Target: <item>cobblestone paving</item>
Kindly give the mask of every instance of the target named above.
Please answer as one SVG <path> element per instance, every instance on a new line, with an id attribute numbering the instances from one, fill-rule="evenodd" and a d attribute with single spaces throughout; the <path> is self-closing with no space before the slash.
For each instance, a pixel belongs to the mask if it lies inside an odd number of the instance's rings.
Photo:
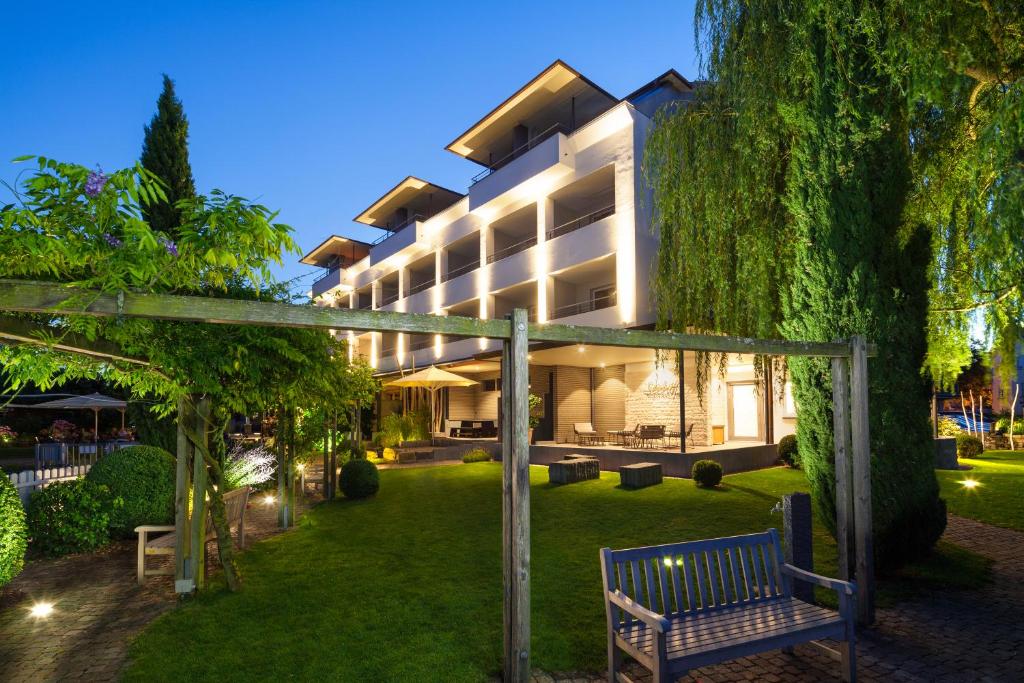
<path id="1" fill-rule="evenodd" d="M 174 606 L 173 577 L 163 576 L 149 577 L 144 587 L 136 584 L 136 542 L 128 541 L 114 544 L 97 553 L 30 562 L 20 575 L 0 592 L 0 681 L 7 683 L 36 683 L 52 681 L 116 681 L 124 664 L 131 640 L 159 615 Z M 277 533 L 276 507 L 264 505 L 260 495 L 250 505 L 246 518 L 246 544 Z M 39 601 L 51 602 L 55 611 L 47 619 L 35 619 L 29 613 L 30 606 Z M 216 541 L 207 544 L 208 573 L 215 570 Z M 150 569 L 159 566 L 160 557 L 147 559 Z"/>
<path id="2" fill-rule="evenodd" d="M 1024 534 L 951 515 L 944 539 L 995 560 L 992 582 L 977 589 L 933 594 L 923 599 L 902 602 L 895 608 L 877 610 L 875 627 L 858 635 L 858 675 L 860 681 L 925 682 L 1024 681 Z M 680 681 L 690 682 L 781 681 L 810 682 L 840 680 L 837 663 L 810 646 L 797 646 L 795 655 L 772 652 L 694 671 Z M 591 675 L 534 673 L 534 683 L 590 683 L 607 679 Z M 636 667 L 628 673 L 639 681 L 650 681 L 650 675 Z"/>

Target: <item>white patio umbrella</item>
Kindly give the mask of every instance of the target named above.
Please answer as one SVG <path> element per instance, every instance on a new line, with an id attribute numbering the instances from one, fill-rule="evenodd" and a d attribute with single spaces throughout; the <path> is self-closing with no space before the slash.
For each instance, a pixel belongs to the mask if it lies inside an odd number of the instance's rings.
<path id="1" fill-rule="evenodd" d="M 430 390 L 431 402 L 431 432 L 435 432 L 438 425 L 435 413 L 435 392 L 443 388 L 452 387 L 466 387 L 478 384 L 477 382 L 441 369 L 431 365 L 430 367 L 399 379 L 388 382 L 384 385 L 405 388 L 426 388 Z"/>
<path id="2" fill-rule="evenodd" d="M 122 420 L 122 431 L 124 427 L 124 419 L 127 402 L 97 393 L 87 395 L 76 396 L 54 400 L 32 405 L 31 408 L 45 409 L 94 410 L 94 441 L 98 441 L 98 417 L 100 409 L 116 409 L 121 412 Z"/>

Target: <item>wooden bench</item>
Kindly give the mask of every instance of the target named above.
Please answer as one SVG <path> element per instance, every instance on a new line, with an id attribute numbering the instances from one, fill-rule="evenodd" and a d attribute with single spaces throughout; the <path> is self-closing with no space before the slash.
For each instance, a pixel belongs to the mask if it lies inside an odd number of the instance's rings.
<path id="1" fill-rule="evenodd" d="M 175 571 L 174 566 L 160 569 L 147 569 L 145 560 L 148 555 L 174 555 L 176 543 L 175 525 L 144 525 L 134 528 L 138 536 L 137 559 L 137 579 L 139 586 L 145 583 L 145 577 L 159 575 L 174 575 Z M 229 527 L 237 527 L 237 542 L 239 547 L 244 547 L 244 515 L 250 490 L 247 486 L 223 494 L 226 517 Z M 215 538 L 216 533 L 209 513 L 206 520 L 205 541 Z M 157 533 L 163 534 L 153 538 L 149 535 Z"/>
<path id="2" fill-rule="evenodd" d="M 784 563 L 778 531 L 770 528 L 766 533 L 614 551 L 606 547 L 600 551 L 608 631 L 609 681 L 630 681 L 619 669 L 625 652 L 652 672 L 655 683 L 674 681 L 693 669 L 775 649 L 792 652 L 792 645 L 829 638 L 842 642 L 840 652 L 824 648 L 841 660 L 843 680 L 855 681 L 855 588 L 852 583 L 823 577 Z M 794 579 L 836 591 L 839 599 L 839 613 L 795 599 L 791 590 Z"/>
<path id="3" fill-rule="evenodd" d="M 567 484 L 592 479 L 598 479 L 600 475 L 600 467 L 599 460 L 593 456 L 573 455 L 566 456 L 563 460 L 550 463 L 549 468 L 549 482 L 557 484 Z"/>
<path id="4" fill-rule="evenodd" d="M 653 485 L 661 484 L 663 480 L 662 468 L 660 464 L 643 462 L 624 465 L 619 468 L 620 478 L 620 482 L 623 487 L 630 488 L 641 488 Z"/>

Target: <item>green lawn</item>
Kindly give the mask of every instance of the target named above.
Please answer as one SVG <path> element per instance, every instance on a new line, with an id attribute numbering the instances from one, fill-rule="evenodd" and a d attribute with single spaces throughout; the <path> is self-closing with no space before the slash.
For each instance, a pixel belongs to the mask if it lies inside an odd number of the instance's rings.
<path id="1" fill-rule="evenodd" d="M 994 525 L 1024 531 L 1024 451 L 987 451 L 979 459 L 962 459 L 960 463 L 973 468 L 966 471 L 937 471 L 943 495 L 951 513 L 985 522 Z M 978 484 L 972 489 L 964 485 L 963 481 L 974 481 Z"/>
<path id="2" fill-rule="evenodd" d="M 214 587 L 184 607 L 160 618 L 133 645 L 128 681 L 185 680 L 480 680 L 499 671 L 501 652 L 501 537 L 500 464 L 481 464 L 382 471 L 382 489 L 374 500 L 325 504 L 310 511 L 295 530 L 264 541 L 241 557 L 245 591 L 234 596 Z M 807 488 L 802 472 L 780 468 L 726 477 L 723 490 L 700 490 L 689 480 L 666 480 L 663 485 L 637 491 L 619 489 L 617 475 L 603 472 L 600 480 L 560 487 L 547 485 L 545 468 L 532 467 L 532 597 L 533 665 L 554 671 L 603 669 L 605 664 L 604 618 L 597 550 L 603 546 L 624 547 L 751 532 L 782 524 L 770 510 L 782 494 Z M 985 577 L 986 561 L 947 545 L 929 562 L 908 572 L 921 591 L 955 579 L 969 585 Z M 815 537 L 819 571 L 835 572 L 835 546 L 820 528 Z M 905 580 L 883 581 L 883 600 L 904 592 Z"/>

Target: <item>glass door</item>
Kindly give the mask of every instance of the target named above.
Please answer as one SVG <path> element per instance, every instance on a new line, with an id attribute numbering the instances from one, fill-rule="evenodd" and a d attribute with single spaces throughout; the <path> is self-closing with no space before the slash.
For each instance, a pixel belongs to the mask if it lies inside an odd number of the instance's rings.
<path id="1" fill-rule="evenodd" d="M 757 382 L 737 382 L 728 384 L 729 440 L 745 440 L 760 441 L 764 440 L 764 431 L 763 402 L 760 398 Z"/>

